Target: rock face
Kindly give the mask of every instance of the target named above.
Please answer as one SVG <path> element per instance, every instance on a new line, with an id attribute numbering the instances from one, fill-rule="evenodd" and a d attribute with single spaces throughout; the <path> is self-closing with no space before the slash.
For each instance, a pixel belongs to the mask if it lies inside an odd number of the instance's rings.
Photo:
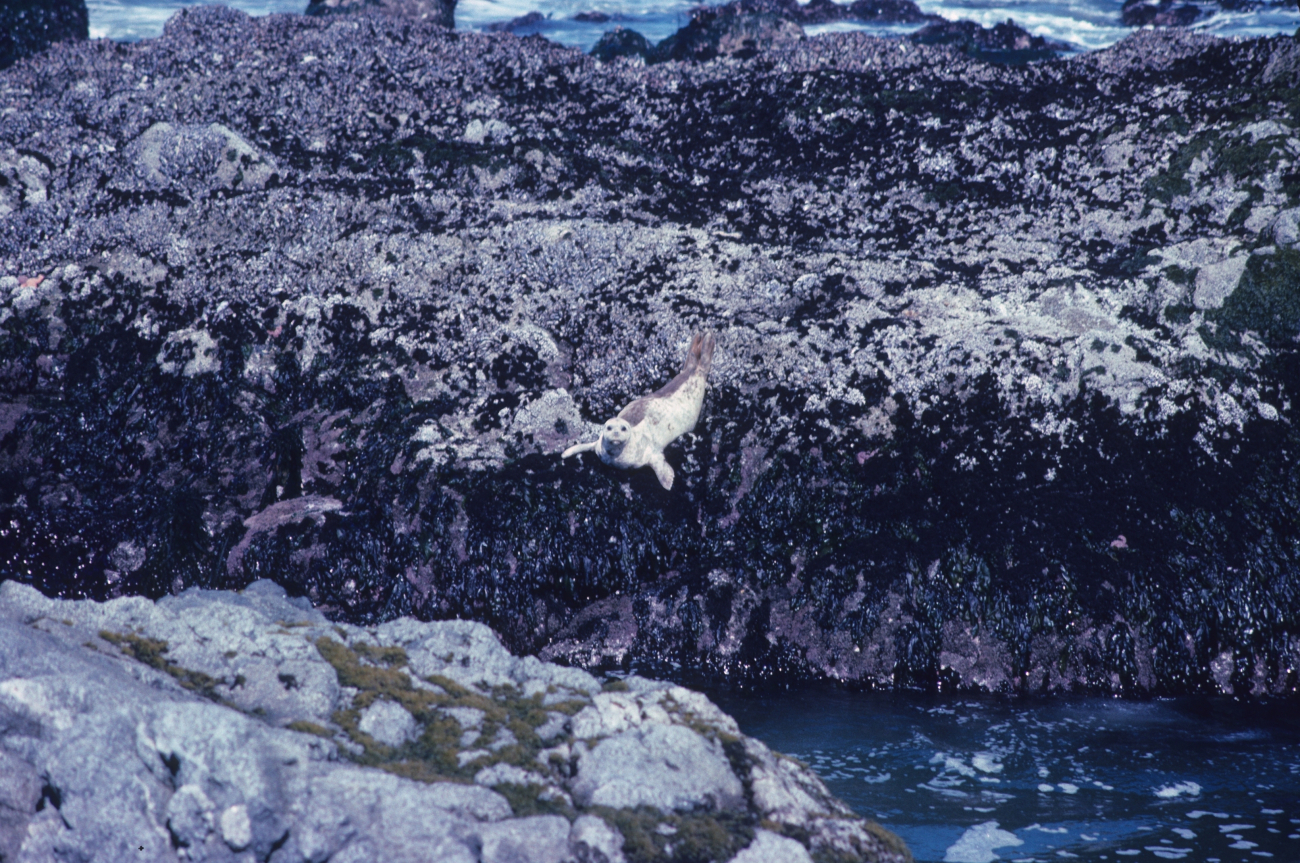
<path id="1" fill-rule="evenodd" d="M 840 33 L 708 63 L 606 64 L 535 38 L 459 33 L 379 15 L 254 18 L 206 7 L 174 16 L 162 38 L 131 45 L 70 43 L 0 74 L 0 171 L 0 574 L 64 597 L 158 596 L 194 585 L 235 588 L 270 576 L 338 621 L 369 625 L 403 615 L 484 620 L 516 651 L 579 665 L 735 678 L 829 678 L 864 685 L 1119 692 L 1295 692 L 1300 651 L 1297 437 L 1300 139 L 1292 94 L 1299 62 L 1295 40 L 1222 41 L 1183 32 L 1143 32 L 1107 51 L 1017 68 L 977 63 L 954 49 Z M 710 390 L 698 428 L 666 453 L 678 479 L 666 494 L 651 474 L 561 461 L 558 453 L 676 372 L 691 333 L 719 334 Z"/>
<path id="2" fill-rule="evenodd" d="M 4 581 L 0 594 L 0 859 L 22 863 L 65 859 L 253 861 L 464 861 L 470 863 L 612 863 L 660 860 L 812 860 L 911 861 L 895 836 L 852 815 L 811 772 L 738 733 L 733 721 L 697 692 L 632 676 L 608 693 L 589 673 L 511 656 L 486 626 L 468 622 L 421 623 L 404 617 L 371 629 L 334 624 L 269 581 L 255 582 L 241 593 L 189 590 L 157 602 L 127 597 L 106 603 L 50 600 L 18 582 Z"/>
<path id="3" fill-rule="evenodd" d="M 54 43 L 72 39 L 88 39 L 88 11 L 84 0 L 7 0 L 0 8 L 0 69 L 7 68 L 19 59 L 42 51 Z"/>

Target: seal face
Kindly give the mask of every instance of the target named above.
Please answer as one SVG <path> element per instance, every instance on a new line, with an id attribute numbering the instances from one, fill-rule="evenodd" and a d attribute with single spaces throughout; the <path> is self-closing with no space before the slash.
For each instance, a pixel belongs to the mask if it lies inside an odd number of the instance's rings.
<path id="1" fill-rule="evenodd" d="M 665 489 L 671 489 L 675 473 L 663 456 L 663 449 L 679 436 L 693 430 L 700 414 L 716 341 L 714 334 L 706 333 L 693 337 L 682 371 L 660 390 L 636 400 L 623 409 L 616 417 L 606 422 L 597 441 L 574 445 L 563 452 L 562 459 L 586 451 L 594 451 L 607 464 L 626 469 L 650 466 Z"/>

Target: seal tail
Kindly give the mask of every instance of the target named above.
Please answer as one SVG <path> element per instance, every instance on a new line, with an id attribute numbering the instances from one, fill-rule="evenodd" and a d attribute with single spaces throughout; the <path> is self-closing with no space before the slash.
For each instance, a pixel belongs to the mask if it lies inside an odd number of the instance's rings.
<path id="1" fill-rule="evenodd" d="M 716 339 L 714 333 L 702 333 L 694 336 L 688 352 L 683 374 L 690 374 L 698 370 L 703 376 L 707 377 L 711 368 Z"/>

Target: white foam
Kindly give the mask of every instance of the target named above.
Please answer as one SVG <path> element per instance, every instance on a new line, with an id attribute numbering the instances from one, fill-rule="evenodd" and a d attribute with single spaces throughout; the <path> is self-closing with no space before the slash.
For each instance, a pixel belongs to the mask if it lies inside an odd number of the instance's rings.
<path id="1" fill-rule="evenodd" d="M 1194 839 L 1197 835 L 1194 831 L 1186 828 L 1173 828 L 1172 831 L 1177 835 L 1186 840 Z"/>
<path id="2" fill-rule="evenodd" d="M 974 768 L 985 773 L 1001 773 L 1004 769 L 999 760 L 1001 756 L 987 752 L 978 752 L 973 755 L 971 759 L 971 763 Z"/>
<path id="3" fill-rule="evenodd" d="M 1079 789 L 1077 785 L 1070 783 L 1059 783 L 1057 787 L 1064 793 L 1068 795 L 1072 795 L 1077 793 Z"/>
<path id="4" fill-rule="evenodd" d="M 1160 798 L 1167 799 L 1176 798 L 1185 795 L 1191 797 L 1199 796 L 1201 792 L 1201 786 L 1197 783 L 1192 781 L 1188 781 L 1169 786 L 1163 786 L 1155 791 L 1155 795 Z"/>
<path id="5" fill-rule="evenodd" d="M 1058 828 L 1052 828 L 1044 827 L 1037 823 L 1035 823 L 1023 829 L 1027 832 L 1030 831 L 1035 831 L 1052 834 L 1066 834 L 1069 832 L 1067 828 L 1062 827 Z"/>
<path id="6" fill-rule="evenodd" d="M 1146 846 L 1146 850 L 1150 851 L 1158 857 L 1162 859 L 1170 859 L 1174 860 L 1183 859 L 1192 849 L 1175 848 L 1170 846 Z"/>
<path id="7" fill-rule="evenodd" d="M 1218 813 L 1201 810 L 1192 810 L 1187 813 L 1187 817 L 1193 819 L 1198 819 L 1207 815 L 1222 819 L 1225 819 L 1229 817 L 1228 813 Z"/>
<path id="8" fill-rule="evenodd" d="M 1230 848 L 1241 850 L 1246 850 L 1258 847 L 1258 844 L 1242 839 L 1244 840 L 1239 840 L 1229 845 Z"/>
<path id="9" fill-rule="evenodd" d="M 945 854 L 944 863 L 991 863 L 999 858 L 994 849 L 1002 847 L 1023 845 L 1023 841 L 1010 832 L 1000 829 L 998 821 L 990 821 L 968 828 L 956 843 L 948 848 Z"/>
<path id="10" fill-rule="evenodd" d="M 1054 790 L 1054 786 L 1044 783 L 1037 786 L 1037 790 L 1043 793 L 1049 793 Z"/>
<path id="11" fill-rule="evenodd" d="M 1238 832 L 1242 830 L 1254 829 L 1256 825 L 1246 824 L 1239 824 L 1235 823 L 1233 824 L 1220 825 L 1219 828 L 1220 832 L 1225 834 Z"/>

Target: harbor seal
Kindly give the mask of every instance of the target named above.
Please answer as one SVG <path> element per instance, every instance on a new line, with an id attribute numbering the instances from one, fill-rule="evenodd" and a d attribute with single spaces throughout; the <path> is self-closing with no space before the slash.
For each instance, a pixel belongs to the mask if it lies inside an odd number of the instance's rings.
<path id="1" fill-rule="evenodd" d="M 694 429 L 700 413 L 716 340 L 714 334 L 706 333 L 694 337 L 688 350 L 683 370 L 660 390 L 632 402 L 614 418 L 606 422 L 598 441 L 574 445 L 563 452 L 562 459 L 586 451 L 594 451 L 607 465 L 628 469 L 651 466 L 664 489 L 671 489 L 674 479 L 674 471 L 664 458 L 663 450 L 673 440 Z"/>

